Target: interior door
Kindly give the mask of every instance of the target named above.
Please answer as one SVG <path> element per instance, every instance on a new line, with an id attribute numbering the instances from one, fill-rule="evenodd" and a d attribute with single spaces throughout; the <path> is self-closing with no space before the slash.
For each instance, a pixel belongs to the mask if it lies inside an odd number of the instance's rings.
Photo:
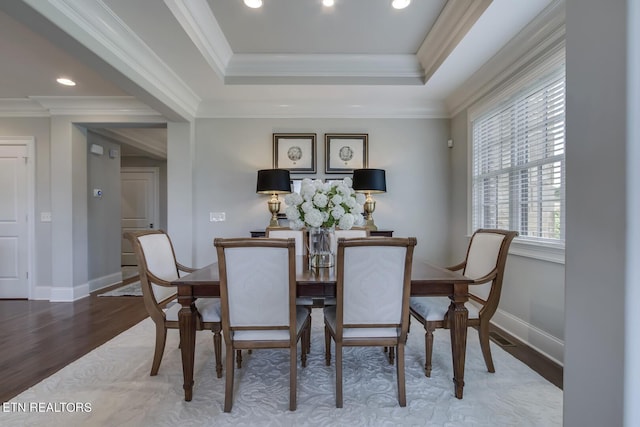
<path id="1" fill-rule="evenodd" d="M 158 221 L 159 201 L 158 191 L 159 183 L 159 173 L 158 168 L 121 168 L 121 219 L 122 235 L 127 232 L 157 228 Z M 122 236 L 122 247 L 121 262 L 123 266 L 136 266 L 137 262 L 130 242 Z"/>
<path id="2" fill-rule="evenodd" d="M 28 298 L 29 294 L 27 273 L 28 269 L 28 229 L 27 225 L 28 205 L 27 176 L 27 147 L 22 145 L 0 145 L 0 298 Z"/>

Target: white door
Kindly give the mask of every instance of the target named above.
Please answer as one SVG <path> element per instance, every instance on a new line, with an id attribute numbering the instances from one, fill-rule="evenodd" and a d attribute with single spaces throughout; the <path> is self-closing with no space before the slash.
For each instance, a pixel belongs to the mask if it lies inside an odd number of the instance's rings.
<path id="1" fill-rule="evenodd" d="M 27 147 L 22 145 L 0 145 L 0 298 L 28 298 L 29 294 L 27 273 L 28 269 L 28 228 L 27 224 L 28 204 L 27 177 Z"/>
<path id="2" fill-rule="evenodd" d="M 158 228 L 159 197 L 158 193 L 159 181 L 159 173 L 158 168 L 121 168 L 121 218 L 122 236 L 125 232 Z M 121 261 L 122 265 L 133 266 L 138 265 L 130 243 L 126 238 L 122 237 L 122 248 Z"/>

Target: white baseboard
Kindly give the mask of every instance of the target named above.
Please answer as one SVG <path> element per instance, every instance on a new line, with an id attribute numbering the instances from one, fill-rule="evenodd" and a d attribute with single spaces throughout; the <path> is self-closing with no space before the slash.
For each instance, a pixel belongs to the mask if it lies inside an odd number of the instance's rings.
<path id="1" fill-rule="evenodd" d="M 507 332 L 541 354 L 563 367 L 564 342 L 553 336 L 502 310 L 498 309 L 492 318 L 491 323 Z"/>
<path id="2" fill-rule="evenodd" d="M 89 294 L 89 284 L 87 283 L 82 285 L 74 287 L 52 287 L 50 293 L 50 302 L 70 302 L 75 301 L 88 296 Z"/>
<path id="3" fill-rule="evenodd" d="M 34 300 L 50 300 L 51 296 L 51 287 L 47 286 L 36 286 L 34 292 L 34 293 L 31 299 Z"/>
<path id="4" fill-rule="evenodd" d="M 94 279 L 89 280 L 88 284 L 89 286 L 89 292 L 93 292 L 100 289 L 122 282 L 122 272 L 118 270 L 118 272 L 107 275 Z"/>

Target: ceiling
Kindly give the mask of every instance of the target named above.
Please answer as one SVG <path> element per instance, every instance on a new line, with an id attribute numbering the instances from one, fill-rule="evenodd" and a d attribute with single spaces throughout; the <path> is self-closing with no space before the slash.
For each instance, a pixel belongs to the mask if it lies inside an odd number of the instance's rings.
<path id="1" fill-rule="evenodd" d="M 156 114 L 171 120 L 184 121 L 199 117 L 450 117 L 450 97 L 472 75 L 543 10 L 554 0 L 413 0 L 405 10 L 391 9 L 391 0 L 336 0 L 333 8 L 322 7 L 321 0 L 265 0 L 262 9 L 249 9 L 239 0 L 73 0 L 17 0 L 0 3 L 0 115 L 46 115 L 65 112 L 112 109 L 133 114 Z M 63 74 L 78 82 L 74 87 L 62 87 L 54 81 Z"/>

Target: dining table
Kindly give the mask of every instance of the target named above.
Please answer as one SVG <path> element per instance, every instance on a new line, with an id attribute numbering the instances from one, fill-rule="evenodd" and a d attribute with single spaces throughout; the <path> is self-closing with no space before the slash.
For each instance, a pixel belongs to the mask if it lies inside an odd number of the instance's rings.
<path id="1" fill-rule="evenodd" d="M 473 280 L 461 274 L 415 258 L 412 263 L 411 280 L 411 296 L 448 296 L 451 301 L 448 314 L 452 351 L 454 391 L 457 398 L 461 400 L 463 396 L 468 314 L 465 304 L 468 299 L 468 286 Z M 196 299 L 220 297 L 220 286 L 218 264 L 213 263 L 171 282 L 177 289 L 177 298 L 181 308 L 179 312 L 179 329 L 184 385 L 185 401 L 191 401 L 193 395 L 195 342 L 197 321 Z M 296 280 L 298 297 L 327 298 L 336 296 L 336 276 L 335 267 L 313 268 L 309 266 L 305 256 L 296 256 Z"/>

